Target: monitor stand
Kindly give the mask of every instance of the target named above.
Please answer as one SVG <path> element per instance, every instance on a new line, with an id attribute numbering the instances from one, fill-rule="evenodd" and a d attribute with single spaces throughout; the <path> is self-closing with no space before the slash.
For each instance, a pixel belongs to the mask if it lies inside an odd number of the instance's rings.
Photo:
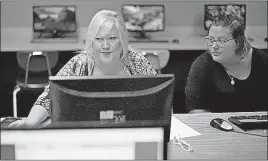
<path id="1" fill-rule="evenodd" d="M 139 40 L 149 40 L 147 41 L 151 40 L 151 36 L 147 34 L 143 29 L 142 31 L 138 32 L 136 32 L 136 35 L 134 37 Z"/>

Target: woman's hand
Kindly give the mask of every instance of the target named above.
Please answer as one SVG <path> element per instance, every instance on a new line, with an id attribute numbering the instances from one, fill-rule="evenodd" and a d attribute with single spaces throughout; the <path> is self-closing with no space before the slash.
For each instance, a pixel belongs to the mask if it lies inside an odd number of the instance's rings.
<path id="1" fill-rule="evenodd" d="M 8 125 L 8 128 L 27 128 L 27 121 L 24 119 L 20 120 L 17 120 L 13 122 Z"/>
<path id="2" fill-rule="evenodd" d="M 31 128 L 39 126 L 39 124 L 35 122 L 30 122 L 30 121 L 26 119 L 21 119 L 23 120 L 17 120 L 8 125 L 8 128 Z"/>

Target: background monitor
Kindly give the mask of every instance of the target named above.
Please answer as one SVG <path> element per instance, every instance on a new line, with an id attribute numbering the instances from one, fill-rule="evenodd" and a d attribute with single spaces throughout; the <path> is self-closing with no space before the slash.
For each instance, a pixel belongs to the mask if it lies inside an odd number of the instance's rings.
<path id="1" fill-rule="evenodd" d="M 225 15 L 234 14 L 241 18 L 244 22 L 244 26 L 246 27 L 246 5 L 244 4 L 206 4 L 205 6 L 204 23 L 204 29 L 207 31 L 212 22 L 215 18 L 221 15 Z"/>
<path id="2" fill-rule="evenodd" d="M 41 6 L 33 6 L 33 24 L 34 38 L 56 38 L 75 37 L 76 35 L 77 26 L 76 21 L 76 6 L 70 5 L 43 5 Z"/>
<path id="3" fill-rule="evenodd" d="M 149 128 L 78 128 L 74 129 L 66 128 L 58 129 L 54 128 L 50 129 L 12 130 L 1 130 L 1 160 L 71 160 L 137 160 L 141 159 L 144 160 L 162 160 L 167 158 L 165 151 L 167 147 L 163 140 L 164 140 L 164 131 L 162 127 L 157 127 L 153 128 L 147 127 Z"/>
<path id="4" fill-rule="evenodd" d="M 133 31 L 141 34 L 139 38 L 146 38 L 146 32 L 150 32 L 163 31 L 165 26 L 165 14 L 164 5 L 134 5 L 128 4 L 130 5 L 123 5 L 122 8 L 122 14 L 124 18 L 126 26 L 128 30 L 129 31 Z"/>

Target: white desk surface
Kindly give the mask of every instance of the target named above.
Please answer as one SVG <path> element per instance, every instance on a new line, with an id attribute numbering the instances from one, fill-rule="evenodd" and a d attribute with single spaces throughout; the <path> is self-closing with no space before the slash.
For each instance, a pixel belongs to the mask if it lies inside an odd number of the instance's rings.
<path id="1" fill-rule="evenodd" d="M 6 27 L 1 27 L 1 51 L 7 52 L 10 51 L 30 51 L 39 50 L 46 51 L 44 50 L 55 51 L 72 51 L 81 50 L 84 46 L 83 40 L 87 32 L 87 27 L 80 27 L 77 40 L 64 41 L 58 40 L 53 40 L 36 42 L 32 42 L 32 28 L 28 27 L 18 27 L 14 28 Z M 182 27 L 180 26 L 167 26 L 164 32 L 155 33 L 151 33 L 152 40 L 169 40 L 165 43 L 145 42 L 131 42 L 130 44 L 133 48 L 142 49 L 156 49 L 179 50 L 206 50 L 206 44 L 204 40 L 206 33 L 200 31 L 204 28 L 189 26 Z M 252 46 L 258 48 L 263 49 L 267 49 L 267 42 L 264 41 L 264 38 L 267 37 L 267 26 L 248 26 L 245 34 L 255 40 L 249 41 Z M 130 40 L 135 39 L 130 33 L 129 38 Z M 180 43 L 174 43 L 173 40 L 178 39 Z"/>
<path id="2" fill-rule="evenodd" d="M 30 46 L 28 41 L 20 42 L 16 43 L 16 39 L 12 44 L 10 43 L 5 43 L 8 41 L 2 41 L 1 44 L 1 51 L 24 51 L 41 50 L 45 51 L 46 50 L 68 51 L 74 51 L 79 50 L 83 48 L 83 43 L 81 42 L 60 42 L 54 41 L 56 42 L 42 43 L 32 43 Z M 206 44 L 203 37 L 199 36 L 194 36 L 190 37 L 183 37 L 179 38 L 179 43 L 173 43 L 171 39 L 168 43 L 142 42 L 134 42 L 130 43 L 130 46 L 134 48 L 141 49 L 157 49 L 178 50 L 205 50 L 206 48 Z M 267 49 L 267 42 L 263 41 L 265 40 L 260 38 L 256 38 L 252 41 L 250 41 L 250 44 L 254 47 L 262 49 Z M 19 45 L 13 45 L 15 44 L 21 44 Z"/>

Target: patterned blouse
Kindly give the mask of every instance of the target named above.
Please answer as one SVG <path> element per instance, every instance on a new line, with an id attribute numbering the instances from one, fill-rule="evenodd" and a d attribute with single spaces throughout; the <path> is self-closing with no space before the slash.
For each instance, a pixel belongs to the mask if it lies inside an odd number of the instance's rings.
<path id="1" fill-rule="evenodd" d="M 94 61 L 88 58 L 89 57 L 85 54 L 78 54 L 68 61 L 61 69 L 57 74 L 57 76 L 87 76 L 92 75 L 94 66 Z M 124 74 L 127 75 L 155 75 L 157 74 L 155 70 L 151 64 L 149 62 L 141 53 L 132 51 L 129 51 L 128 55 L 127 53 L 126 59 L 128 63 L 126 64 L 125 62 L 124 70 Z M 49 85 L 47 85 L 44 90 L 44 91 L 38 98 L 34 104 L 35 105 L 40 105 L 46 109 L 50 118 L 51 112 L 50 104 L 49 91 Z M 88 67 L 88 63 L 90 67 L 89 69 Z M 91 73 L 87 72 L 91 70 Z"/>

